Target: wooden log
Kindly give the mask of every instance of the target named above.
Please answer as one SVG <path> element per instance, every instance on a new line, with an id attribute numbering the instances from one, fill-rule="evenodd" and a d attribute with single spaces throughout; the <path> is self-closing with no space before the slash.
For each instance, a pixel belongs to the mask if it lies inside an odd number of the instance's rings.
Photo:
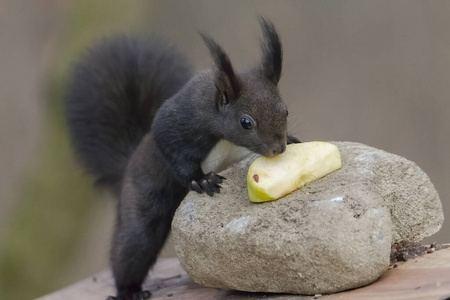
<path id="1" fill-rule="evenodd" d="M 396 268 L 391 268 L 375 282 L 365 287 L 340 293 L 320 297 L 321 300 L 334 300 L 338 299 L 349 300 L 377 300 L 381 299 L 398 300 L 425 300 L 434 299 L 439 300 L 450 299 L 450 247 L 404 262 L 398 263 Z M 153 292 L 152 300 L 203 300 L 209 299 L 228 300 L 260 299 L 293 300 L 314 299 L 314 296 L 305 296 L 278 294 L 251 293 L 203 287 L 195 283 L 182 268 L 179 262 L 175 257 L 168 259 L 160 259 L 153 269 L 144 285 L 145 288 Z M 61 290 L 37 299 L 38 300 L 80 300 L 105 300 L 108 295 L 114 295 L 114 285 L 110 271 L 104 271 Z"/>

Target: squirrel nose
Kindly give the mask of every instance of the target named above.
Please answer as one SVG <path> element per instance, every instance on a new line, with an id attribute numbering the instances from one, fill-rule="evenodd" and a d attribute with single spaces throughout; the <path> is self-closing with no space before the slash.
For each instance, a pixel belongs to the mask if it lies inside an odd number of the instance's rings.
<path id="1" fill-rule="evenodd" d="M 277 143 L 273 145 L 271 149 L 271 156 L 275 156 L 280 154 L 284 152 L 286 148 L 286 144 L 284 143 Z"/>

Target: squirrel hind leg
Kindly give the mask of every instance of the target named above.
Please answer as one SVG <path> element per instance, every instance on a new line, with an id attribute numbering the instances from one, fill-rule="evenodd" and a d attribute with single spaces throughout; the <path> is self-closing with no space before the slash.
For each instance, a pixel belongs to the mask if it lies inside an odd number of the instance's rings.
<path id="1" fill-rule="evenodd" d="M 111 250 L 111 264 L 117 291 L 117 299 L 122 300 L 141 299 L 143 295 L 147 295 L 148 293 L 142 294 L 142 285 L 147 275 L 149 270 L 154 264 L 160 251 L 164 244 L 169 233 L 173 214 L 178 205 L 170 205 L 177 202 L 169 199 L 160 193 L 154 192 L 151 196 L 138 198 L 140 205 L 138 205 L 127 198 L 122 204 L 119 213 L 118 221 L 114 232 Z M 141 194 L 142 191 L 135 191 L 134 196 Z M 135 298 L 140 295 L 141 298 Z"/>
<path id="2" fill-rule="evenodd" d="M 131 300 L 142 292 L 142 285 L 151 266 L 156 262 L 157 256 L 165 241 L 170 229 L 171 217 L 166 218 L 161 218 L 159 226 L 155 226 L 144 230 L 141 228 L 118 226 L 114 235 L 113 244 L 111 250 L 111 260 L 112 268 L 117 290 L 117 299 L 124 300 Z M 143 231 L 149 231 L 144 234 Z M 142 223 L 142 227 L 146 226 Z"/>

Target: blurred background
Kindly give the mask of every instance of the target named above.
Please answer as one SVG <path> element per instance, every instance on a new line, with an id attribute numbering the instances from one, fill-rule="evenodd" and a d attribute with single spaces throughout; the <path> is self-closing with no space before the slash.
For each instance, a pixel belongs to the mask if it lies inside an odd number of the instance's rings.
<path id="1" fill-rule="evenodd" d="M 61 101 L 65 83 L 71 64 L 86 47 L 99 38 L 116 33 L 133 32 L 158 32 L 186 52 L 198 69 L 207 68 L 211 62 L 206 48 L 199 37 L 198 31 L 207 31 L 226 49 L 236 69 L 243 69 L 258 62 L 260 55 L 258 13 L 269 17 L 277 27 L 284 45 L 283 75 L 280 86 L 284 98 L 290 108 L 290 130 L 302 140 L 337 140 L 361 142 L 405 157 L 417 163 L 430 177 L 441 197 L 446 216 L 450 217 L 450 139 L 450 1 L 444 1 L 236 1 L 157 1 L 75 0 L 69 1 L 47 0 L 0 0 L 0 299 L 33 299 L 108 267 L 108 247 L 114 216 L 114 200 L 90 187 L 91 179 L 85 175 L 73 159 L 62 113 Z M 450 242 L 450 224 L 447 220 L 441 231 L 426 241 Z M 170 243 L 161 255 L 174 256 Z"/>

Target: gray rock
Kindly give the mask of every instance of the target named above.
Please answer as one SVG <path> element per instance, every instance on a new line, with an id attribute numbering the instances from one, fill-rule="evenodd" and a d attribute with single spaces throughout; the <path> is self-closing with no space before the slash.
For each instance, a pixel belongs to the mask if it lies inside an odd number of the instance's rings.
<path id="1" fill-rule="evenodd" d="M 347 166 L 342 169 L 348 179 L 357 181 L 363 184 L 367 189 L 375 192 L 382 197 L 384 206 L 390 210 L 393 226 L 393 243 L 403 241 L 419 242 L 440 230 L 444 220 L 442 206 L 439 196 L 429 178 L 415 163 L 396 155 L 364 145 L 355 143 L 341 142 L 336 144 L 340 149 L 343 161 Z"/>
<path id="2" fill-rule="evenodd" d="M 213 197 L 190 193 L 181 204 L 175 215 L 172 225 L 175 248 L 182 265 L 195 281 L 206 286 L 256 292 L 271 292 L 305 294 L 332 293 L 362 286 L 373 282 L 388 268 L 391 244 L 402 240 L 417 241 L 436 232 L 443 222 L 443 214 L 439 198 L 428 178 L 414 163 L 395 155 L 360 144 L 341 142 L 336 144 L 341 152 L 343 168 L 277 201 L 256 204 L 247 199 L 246 176 L 248 167 L 254 158 L 245 160 L 222 173 L 228 179 L 223 185 L 221 194 Z"/>

